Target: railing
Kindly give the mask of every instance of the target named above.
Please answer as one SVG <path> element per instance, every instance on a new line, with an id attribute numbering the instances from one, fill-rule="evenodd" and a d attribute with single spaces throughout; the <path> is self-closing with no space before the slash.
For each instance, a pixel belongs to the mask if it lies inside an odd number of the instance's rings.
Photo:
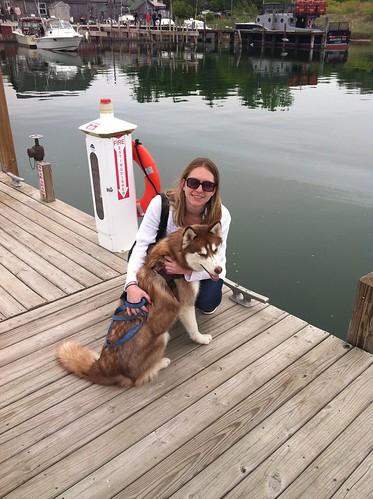
<path id="1" fill-rule="evenodd" d="M 262 14 L 275 12 L 277 13 L 294 12 L 295 10 L 295 4 L 270 3 L 266 3 L 262 5 L 260 13 Z"/>

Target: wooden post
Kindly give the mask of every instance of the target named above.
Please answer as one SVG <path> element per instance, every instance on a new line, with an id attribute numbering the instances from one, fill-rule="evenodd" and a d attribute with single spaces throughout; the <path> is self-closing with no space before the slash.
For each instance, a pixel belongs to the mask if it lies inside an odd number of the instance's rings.
<path id="1" fill-rule="evenodd" d="M 55 198 L 53 182 L 51 164 L 49 163 L 41 161 L 37 163 L 39 178 L 40 196 L 42 201 L 49 202 L 55 201 Z"/>
<path id="2" fill-rule="evenodd" d="M 311 37 L 310 46 L 309 61 L 311 62 L 313 58 L 313 53 L 315 41 L 315 34 L 312 34 Z"/>
<path id="3" fill-rule="evenodd" d="M 354 309 L 352 314 L 348 334 L 347 341 L 353 345 L 363 349 L 368 352 L 373 353 L 373 272 L 360 278 L 357 289 Z"/>
<path id="4" fill-rule="evenodd" d="M 13 139 L 9 117 L 3 82 L 2 72 L 0 68 L 0 157 L 1 167 L 5 170 L 19 177 L 19 175 Z"/>
<path id="5" fill-rule="evenodd" d="M 238 45 L 239 48 L 242 48 L 242 38 L 240 30 L 237 30 L 236 33 L 237 33 Z"/>

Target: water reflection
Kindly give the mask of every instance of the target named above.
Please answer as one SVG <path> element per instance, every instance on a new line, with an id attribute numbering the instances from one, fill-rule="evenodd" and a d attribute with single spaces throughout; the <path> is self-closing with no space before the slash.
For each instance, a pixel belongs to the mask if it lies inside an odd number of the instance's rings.
<path id="1" fill-rule="evenodd" d="M 160 99 L 172 97 L 175 103 L 197 95 L 211 108 L 233 95 L 237 95 L 242 105 L 251 108 L 262 108 L 274 111 L 293 107 L 294 99 L 292 89 L 309 85 L 316 86 L 320 77 L 327 78 L 332 73 L 343 84 L 349 86 L 350 82 L 354 88 L 360 87 L 362 92 L 372 92 L 372 81 L 370 77 L 364 78 L 364 71 L 348 64 L 348 52 L 326 52 L 322 60 L 309 60 L 309 55 L 305 53 L 303 61 L 298 54 L 296 59 L 289 54 L 285 57 L 273 53 L 249 49 L 236 53 L 197 52 L 176 47 L 161 48 L 144 44 L 114 43 L 100 46 L 85 44 L 80 48 L 78 54 L 59 53 L 43 50 L 32 50 L 16 46 L 16 52 L 6 57 L 7 47 L 3 47 L 2 53 L 9 62 L 10 72 L 9 78 L 19 98 L 44 98 L 49 96 L 74 95 L 88 87 L 97 74 L 108 74 L 115 85 L 122 78 L 126 78 L 126 83 L 131 85 L 133 98 L 140 103 L 155 102 Z M 371 59 L 365 69 L 371 72 L 373 64 Z"/>
<path id="2" fill-rule="evenodd" d="M 52 96 L 78 95 L 79 91 L 86 89 L 89 85 L 93 77 L 92 70 L 85 65 L 81 57 L 76 53 L 62 53 L 39 49 L 40 50 L 19 47 L 14 57 L 10 59 L 10 80 L 17 93 L 17 98 L 38 98 Z"/>

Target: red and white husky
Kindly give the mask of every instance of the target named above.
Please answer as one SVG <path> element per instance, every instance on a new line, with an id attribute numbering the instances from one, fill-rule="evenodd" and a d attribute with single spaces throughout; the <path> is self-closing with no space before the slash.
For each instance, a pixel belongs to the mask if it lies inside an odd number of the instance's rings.
<path id="1" fill-rule="evenodd" d="M 168 330 L 179 316 L 191 339 L 197 343 L 208 344 L 212 338 L 210 334 L 201 334 L 198 329 L 194 305 L 199 286 L 197 282 L 188 282 L 183 278 L 174 278 L 165 274 L 164 267 L 165 256 L 170 256 L 183 267 L 195 271 L 207 270 L 212 279 L 217 279 L 222 270 L 217 259 L 217 253 L 222 242 L 220 222 L 211 226 L 203 225 L 192 225 L 178 231 L 159 241 L 146 257 L 143 267 L 136 273 L 139 286 L 147 292 L 151 299 L 151 304 L 147 305 L 149 312 L 147 318 L 140 316 L 132 320 L 114 320 L 107 338 L 109 346 L 104 345 L 100 355 L 76 343 L 66 341 L 58 347 L 57 358 L 66 370 L 93 383 L 108 385 L 115 384 L 122 386 L 140 385 L 155 378 L 159 370 L 170 365 L 170 359 L 163 357 L 169 337 Z M 128 341 L 112 347 L 113 343 L 120 341 L 132 328 L 142 323 L 141 327 Z M 128 315 L 124 306 L 118 315 Z"/>

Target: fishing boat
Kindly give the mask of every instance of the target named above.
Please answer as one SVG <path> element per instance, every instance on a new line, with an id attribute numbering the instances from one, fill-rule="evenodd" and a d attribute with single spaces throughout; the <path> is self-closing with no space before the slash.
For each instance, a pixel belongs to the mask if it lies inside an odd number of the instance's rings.
<path id="1" fill-rule="evenodd" d="M 281 47 L 300 49 L 329 50 L 347 50 L 349 45 L 351 32 L 348 23 L 336 22 L 330 23 L 325 27 L 318 27 L 316 23 L 319 17 L 326 14 L 326 0 L 296 0 L 292 4 L 264 3 L 255 23 L 236 23 L 236 28 L 240 33 L 242 39 L 247 41 L 254 46 L 262 46 L 274 48 Z"/>
<path id="2" fill-rule="evenodd" d="M 62 51 L 73 51 L 77 50 L 84 35 L 79 34 L 73 27 L 70 22 L 60 19 L 52 18 L 47 20 L 43 20 L 43 30 L 40 36 L 35 39 L 36 46 L 38 49 L 42 49 Z"/>
<path id="3" fill-rule="evenodd" d="M 43 22 L 40 17 L 32 16 L 20 18 L 17 28 L 12 31 L 19 45 L 25 47 L 32 48 L 36 48 L 36 39 L 40 37 L 43 32 Z"/>

